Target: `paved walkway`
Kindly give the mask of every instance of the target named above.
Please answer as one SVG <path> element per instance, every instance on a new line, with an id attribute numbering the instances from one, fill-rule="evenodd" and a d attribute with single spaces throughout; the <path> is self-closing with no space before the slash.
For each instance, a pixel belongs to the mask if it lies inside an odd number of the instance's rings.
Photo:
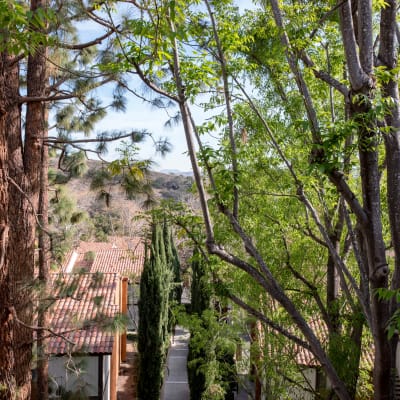
<path id="1" fill-rule="evenodd" d="M 189 338 L 189 332 L 181 327 L 177 326 L 175 332 L 174 339 L 170 346 L 167 358 L 167 366 L 165 371 L 164 382 L 161 393 L 161 400 L 190 400 L 190 394 L 188 382 L 187 369 L 188 344 Z M 241 377 L 239 387 L 239 392 L 235 394 L 235 400 L 247 400 L 253 398 L 248 394 L 247 390 L 254 391 L 253 384 Z"/>
<path id="2" fill-rule="evenodd" d="M 177 325 L 175 332 L 174 339 L 169 350 L 167 360 L 167 366 L 164 378 L 164 383 L 161 395 L 161 400 L 189 400 L 190 396 L 187 373 L 187 362 L 188 350 L 189 332 L 178 326 Z"/>

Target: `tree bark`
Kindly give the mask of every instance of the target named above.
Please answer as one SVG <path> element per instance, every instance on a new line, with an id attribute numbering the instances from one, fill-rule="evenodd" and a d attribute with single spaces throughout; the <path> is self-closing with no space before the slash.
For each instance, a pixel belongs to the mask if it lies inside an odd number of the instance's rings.
<path id="1" fill-rule="evenodd" d="M 9 263 L 6 255 L 8 244 L 9 229 L 8 212 L 8 157 L 6 116 L 9 108 L 6 84 L 8 78 L 6 65 L 9 58 L 4 53 L 0 53 L 0 346 L 2 354 L 0 358 L 0 400 L 15 399 L 16 386 L 13 374 L 14 362 L 14 358 L 12 342 L 12 322 L 8 308 L 11 301 L 10 297 L 11 295 L 9 281 Z"/>
<path id="2" fill-rule="evenodd" d="M 35 208 L 32 212 L 37 212 L 37 220 L 40 225 L 38 231 L 39 257 L 39 273 L 40 293 L 37 311 L 38 326 L 47 326 L 48 318 L 47 311 L 48 305 L 46 301 L 40 301 L 41 297 L 47 298 L 48 290 L 50 243 L 47 233 L 48 223 L 48 148 L 45 142 L 48 136 L 48 117 L 47 106 L 45 102 L 30 102 L 27 106 L 24 161 L 26 174 L 30 184 L 30 199 Z M 47 58 L 47 48 L 43 45 L 39 45 L 35 52 L 29 55 L 28 59 L 27 82 L 27 97 L 46 98 L 48 85 Z M 39 399 L 48 400 L 48 358 L 46 350 L 47 339 L 42 338 L 46 335 L 44 331 L 37 331 L 37 355 L 38 389 Z M 31 11 L 34 13 L 41 9 L 45 10 L 47 6 L 47 0 L 31 0 Z M 33 233 L 36 221 L 32 220 Z"/>
<path id="3" fill-rule="evenodd" d="M 38 214 L 38 220 L 40 224 L 38 231 L 39 257 L 40 302 L 38 305 L 38 325 L 44 327 L 48 326 L 48 301 L 41 299 L 42 298 L 47 299 L 49 296 L 50 250 L 50 238 L 48 234 L 48 165 L 49 159 L 47 146 L 43 145 L 42 150 L 39 203 Z M 39 330 L 37 333 L 37 347 L 38 355 L 37 367 L 38 393 L 41 400 L 48 400 L 48 363 L 47 344 L 48 340 L 45 337 L 45 331 Z M 46 117 L 47 112 L 43 113 Z"/>
<path id="4" fill-rule="evenodd" d="M 13 306 L 20 320 L 29 324 L 32 320 L 32 305 L 30 296 L 29 285 L 33 277 L 34 253 L 34 220 L 29 199 L 29 183 L 26 178 L 23 160 L 23 150 L 21 130 L 21 109 L 18 105 L 19 87 L 19 65 L 15 64 L 8 69 L 6 88 L 12 105 L 9 109 L 6 118 L 8 133 L 9 173 L 10 177 L 8 211 L 10 230 L 7 257 L 9 268 L 10 301 L 9 307 Z M 15 357 L 14 372 L 18 394 L 17 398 L 22 400 L 30 398 L 31 376 L 30 368 L 32 357 L 31 351 L 33 335 L 32 330 L 13 322 L 12 328 L 14 359 Z"/>

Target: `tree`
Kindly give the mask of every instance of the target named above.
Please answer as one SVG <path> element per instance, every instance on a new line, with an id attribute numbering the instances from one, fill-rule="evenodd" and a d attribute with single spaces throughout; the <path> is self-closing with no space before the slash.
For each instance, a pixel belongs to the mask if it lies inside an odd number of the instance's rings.
<path id="1" fill-rule="evenodd" d="M 191 296 L 191 308 L 190 312 L 201 318 L 203 312 L 210 309 L 211 296 L 210 285 L 207 281 L 207 275 L 205 269 L 205 264 L 204 260 L 200 255 L 199 251 L 195 248 L 191 265 L 192 269 Z M 195 346 L 192 336 L 193 332 L 189 343 L 188 366 L 188 379 L 190 388 L 191 398 L 193 400 L 198 398 L 201 399 L 201 396 L 205 390 L 206 380 L 204 371 L 201 367 L 201 363 L 206 361 L 205 346 Z"/>
<path id="2" fill-rule="evenodd" d="M 2 99 L 0 109 L 0 180 L 0 191 L 1 195 L 0 208 L 1 249 L 0 256 L 0 300 L 3 304 L 7 304 L 10 300 L 10 289 L 8 283 L 8 272 L 9 268 L 8 261 L 6 257 L 7 253 L 9 224 L 8 219 L 8 151 L 6 137 L 6 115 L 9 105 L 4 99 L 8 99 L 6 95 L 7 85 L 6 87 L 8 57 L 3 53 L 1 53 L 0 62 L 0 98 Z M 0 361 L 0 398 L 5 399 L 10 392 L 8 392 L 9 388 L 15 387 L 15 379 L 13 375 L 13 355 L 12 346 L 11 323 L 5 310 L 2 309 L 0 315 L 1 326 L 0 333 L 0 343 L 4 349 L 2 357 Z"/>
<path id="3" fill-rule="evenodd" d="M 391 376 L 394 366 L 397 338 L 388 339 L 386 328 L 389 318 L 397 308 L 395 300 L 383 301 L 376 297 L 375 291 L 389 286 L 389 271 L 385 242 L 393 244 L 394 271 L 390 287 L 399 287 L 398 211 L 399 197 L 399 109 L 397 75 L 396 4 L 392 2 L 372 8 L 370 1 L 344 2 L 332 8 L 325 2 L 317 5 L 307 2 L 297 5 L 272 1 L 263 3 L 260 12 L 249 13 L 250 19 L 264 21 L 258 27 L 259 36 L 246 35 L 246 29 L 241 25 L 233 32 L 231 20 L 237 15 L 227 2 L 204 2 L 208 15 L 195 11 L 188 2 L 159 2 L 154 6 L 138 2 L 142 18 L 130 21 L 132 36 L 123 45 L 120 68 L 132 68 L 154 92 L 178 103 L 203 214 L 208 251 L 251 276 L 255 285 L 280 305 L 303 336 L 303 340 L 233 293 L 231 299 L 283 335 L 312 352 L 322 365 L 339 400 L 354 397 L 354 381 L 346 383 L 310 326 L 304 313 L 284 284 L 280 272 L 266 256 L 265 245 L 247 214 L 245 185 L 248 171 L 263 174 L 264 163 L 257 167 L 256 162 L 275 162 L 275 170 L 287 173 L 290 183 L 277 194 L 293 196 L 304 217 L 305 232 L 323 246 L 329 257 L 329 314 L 325 315 L 321 295 L 312 297 L 326 321 L 333 324 L 331 332 L 340 331 L 332 305 L 337 299 L 336 279 L 355 316 L 359 309 L 374 339 L 375 356 L 374 371 L 374 399 L 393 398 L 394 385 Z M 200 90 L 214 89 L 214 105 L 224 104 L 226 113 L 200 129 L 194 123 L 189 106 L 198 98 Z M 247 137 L 235 123 L 239 123 L 235 116 L 240 102 L 247 103 L 251 118 L 259 121 L 259 127 Z M 241 55 L 247 53 L 252 41 L 257 42 L 264 53 L 271 50 L 270 63 L 245 64 Z M 247 93 L 241 74 L 251 78 L 251 70 L 258 69 L 260 79 L 252 82 L 262 93 L 257 100 Z M 221 140 L 218 150 L 205 146 L 199 134 L 220 128 Z M 200 156 L 213 199 L 208 200 L 193 141 L 198 140 Z M 317 294 L 304 275 L 292 268 L 290 275 Z M 220 222 L 234 239 L 235 246 L 225 241 L 218 229 Z M 324 193 L 335 193 L 331 198 L 344 208 L 328 207 Z M 374 42 L 374 19 L 380 18 L 379 34 Z M 245 159 L 246 146 L 255 152 L 252 160 Z M 263 89 L 275 82 L 274 97 Z M 283 102 L 286 97 L 294 107 L 287 113 Z M 332 53 L 320 44 L 332 39 Z M 267 156 L 259 158 L 256 145 Z M 338 213 L 327 219 L 329 208 Z M 355 334 L 360 338 L 360 328 L 354 325 Z M 272 75 L 277 72 L 282 85 Z M 387 232 L 382 216 L 390 228 Z M 296 145 L 297 154 L 289 146 Z M 261 147 L 262 139 L 267 146 Z"/>
<path id="4" fill-rule="evenodd" d="M 173 242 L 171 229 L 165 219 L 161 224 L 157 211 L 153 211 L 152 231 L 150 249 L 150 254 L 146 251 L 146 259 L 140 283 L 139 318 L 138 346 L 140 361 L 138 396 L 142 399 L 158 399 L 163 379 L 164 369 L 169 343 L 169 336 L 175 323 L 172 308 L 181 299 L 177 297 L 177 287 L 180 288 L 180 274 L 177 270 L 180 265 Z M 149 382 L 154 383 L 149 386 Z"/>
<path id="5" fill-rule="evenodd" d="M 72 92 L 66 93 L 66 84 L 74 75 L 64 74 L 62 77 L 53 72 L 51 86 L 49 82 L 48 62 L 50 41 L 59 43 L 54 34 L 51 41 L 49 32 L 54 33 L 58 20 L 49 9 L 47 1 L 31 0 L 29 9 L 25 3 L 5 2 L 1 3 L 1 44 L 0 49 L 2 61 L 2 118 L 1 147 L 8 149 L 3 155 L 8 167 L 3 169 L 5 182 L 3 186 L 6 191 L 2 220 L 4 224 L 4 266 L 1 283 L 1 328 L 0 345 L 7 355 L 5 363 L 0 365 L 0 397 L 10 399 L 24 399 L 30 397 L 32 347 L 34 331 L 38 332 L 39 345 L 44 326 L 32 326 L 33 317 L 32 286 L 34 275 L 34 257 L 36 233 L 36 224 L 40 225 L 39 239 L 41 246 L 39 257 L 40 267 L 40 279 L 45 287 L 48 268 L 48 239 L 42 235 L 46 234 L 47 194 L 47 144 L 55 142 L 47 138 L 48 122 L 48 102 L 78 98 L 84 103 L 85 93 L 105 82 L 110 82 L 110 76 L 96 85 L 92 82 L 84 87 L 81 80 L 79 89 L 75 86 Z M 113 32 L 107 32 L 102 38 L 87 44 L 70 46 L 65 42 L 60 47 L 76 48 L 81 51 L 86 48 L 99 43 Z M 44 363 L 40 369 L 43 399 L 47 396 L 46 381 L 46 367 Z M 21 95 L 20 91 L 22 82 L 26 82 L 26 95 Z M 44 314 L 40 312 L 38 323 L 45 323 L 46 319 Z M 60 7 L 57 18 L 69 7 Z M 14 226 L 12 230 L 6 229 L 10 225 Z M 65 143 L 65 139 L 56 143 Z M 25 122 L 24 129 L 21 121 Z M 19 67 L 26 64 L 26 68 Z"/>
<path id="6" fill-rule="evenodd" d="M 140 366 L 138 390 L 138 397 L 141 399 L 158 399 L 162 383 L 162 371 L 165 358 L 161 319 L 161 304 L 162 300 L 161 291 L 161 275 L 159 272 L 159 259 L 154 259 L 146 261 L 141 278 L 139 308 L 139 318 L 140 322 L 139 326 L 138 347 L 140 358 Z M 148 382 L 152 382 L 151 386 Z"/>
<path id="7" fill-rule="evenodd" d="M 5 263 L 2 287 L 2 340 L 1 346 L 10 357 L 8 364 L 1 368 L 0 374 L 1 398 L 30 398 L 30 374 L 31 352 L 28 343 L 32 343 L 33 334 L 32 330 L 18 323 L 15 316 L 28 325 L 32 319 L 32 305 L 29 294 L 29 283 L 33 277 L 35 234 L 35 214 L 31 211 L 37 207 L 39 191 L 40 151 L 42 143 L 38 134 L 43 127 L 41 123 L 41 114 L 26 119 L 26 124 L 30 129 L 24 137 L 25 147 L 22 146 L 21 127 L 21 110 L 19 100 L 19 61 L 18 52 L 25 51 L 24 46 L 12 40 L 6 44 L 2 43 L 1 50 L 6 73 L 4 105 L 5 130 L 2 135 L 3 145 L 8 147 L 7 170 L 7 181 L 8 197 L 5 204 L 8 222 L 14 227 L 10 231 L 8 243 L 3 246 Z M 16 4 L 14 10 L 5 10 L 7 15 L 17 12 L 4 26 L 3 39 L 7 41 L 7 36 L 18 30 L 23 24 L 32 28 L 32 33 L 29 38 L 25 37 L 31 46 L 39 46 L 44 37 L 41 28 L 42 18 L 36 14 L 36 8 L 41 8 L 41 3 L 32 2 L 32 18 L 29 22 L 25 8 Z M 30 58 L 28 63 L 32 75 L 32 65 L 37 64 L 37 75 L 33 75 L 27 91 L 33 93 L 42 93 L 43 87 L 40 81 L 43 70 L 40 60 Z M 9 31 L 7 24 L 12 23 Z M 41 108 L 40 102 L 35 106 Z"/>
<path id="8" fill-rule="evenodd" d="M 210 308 L 211 294 L 210 283 L 207 278 L 206 267 L 206 263 L 200 252 L 195 247 L 193 254 L 191 266 L 192 270 L 191 297 L 191 313 L 197 314 L 201 317 L 202 312 Z"/>
<path id="9" fill-rule="evenodd" d="M 221 308 L 221 303 L 228 299 L 221 297 L 217 297 L 213 290 L 210 268 L 213 260 L 208 259 L 195 247 L 191 263 L 192 271 L 190 318 L 189 322 L 190 334 L 188 362 L 187 366 L 191 400 L 210 399 L 222 399 L 229 400 L 234 398 L 233 390 L 236 380 L 236 368 L 234 358 L 236 346 L 236 336 L 230 324 L 226 324 L 226 319 L 231 317 L 226 314 L 226 308 Z"/>
<path id="10" fill-rule="evenodd" d="M 171 287 L 170 298 L 170 309 L 175 305 L 179 305 L 181 303 L 182 289 L 181 273 L 180 268 L 180 263 L 178 254 L 173 240 L 173 236 L 171 228 L 168 222 L 164 219 L 163 232 L 163 238 L 165 247 L 166 257 L 168 267 L 172 273 L 173 278 Z M 170 323 L 174 323 L 171 321 L 172 317 L 172 310 L 170 310 L 170 319 Z"/>

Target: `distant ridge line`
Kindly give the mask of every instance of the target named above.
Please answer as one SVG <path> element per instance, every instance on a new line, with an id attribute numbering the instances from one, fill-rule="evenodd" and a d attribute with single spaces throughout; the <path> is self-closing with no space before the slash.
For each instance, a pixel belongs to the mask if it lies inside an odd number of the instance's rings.
<path id="1" fill-rule="evenodd" d="M 175 169 L 163 169 L 155 172 L 158 172 L 166 174 L 170 174 L 186 176 L 193 176 L 193 172 L 191 171 L 182 171 Z"/>

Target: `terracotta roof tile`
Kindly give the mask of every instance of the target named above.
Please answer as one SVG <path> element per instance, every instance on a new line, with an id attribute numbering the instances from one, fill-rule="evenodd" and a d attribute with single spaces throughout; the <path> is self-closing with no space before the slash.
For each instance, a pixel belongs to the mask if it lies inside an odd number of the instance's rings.
<path id="1" fill-rule="evenodd" d="M 90 270 L 92 272 L 103 272 L 107 273 L 114 272 L 124 276 L 133 275 L 137 277 L 141 276 L 144 260 L 144 254 L 137 252 L 135 253 L 130 250 L 124 250 L 115 249 L 111 250 L 97 252 L 93 263 Z"/>
<path id="2" fill-rule="evenodd" d="M 143 269 L 144 259 L 144 245 L 141 238 L 123 238 L 112 237 L 109 242 L 81 242 L 77 248 L 68 254 L 62 267 L 62 271 L 67 272 L 77 272 L 81 270 L 88 272 L 118 273 L 123 276 L 133 276 L 140 277 Z M 93 253 L 89 257 L 87 253 Z"/>
<path id="3" fill-rule="evenodd" d="M 101 321 L 108 318 L 112 318 L 117 314 L 119 307 L 115 302 L 118 282 L 118 275 L 114 273 L 104 274 L 84 274 L 73 273 L 71 274 L 52 274 L 53 295 L 56 299 L 50 310 L 50 326 L 54 331 L 63 335 L 75 344 L 70 344 L 64 338 L 55 336 L 49 340 L 48 353 L 57 355 L 69 353 L 83 352 L 92 354 L 101 353 L 111 354 L 114 340 L 112 333 L 108 332 L 101 328 Z"/>
<path id="4" fill-rule="evenodd" d="M 308 350 L 298 345 L 293 345 L 293 354 L 295 358 L 297 364 L 312 367 L 319 366 L 320 364 L 313 354 Z M 310 326 L 325 348 L 328 343 L 328 330 L 325 322 L 321 319 L 317 320 L 310 321 Z M 361 366 L 366 369 L 371 369 L 373 365 L 374 355 L 374 350 L 373 346 L 363 343 L 362 347 L 361 362 Z"/>

